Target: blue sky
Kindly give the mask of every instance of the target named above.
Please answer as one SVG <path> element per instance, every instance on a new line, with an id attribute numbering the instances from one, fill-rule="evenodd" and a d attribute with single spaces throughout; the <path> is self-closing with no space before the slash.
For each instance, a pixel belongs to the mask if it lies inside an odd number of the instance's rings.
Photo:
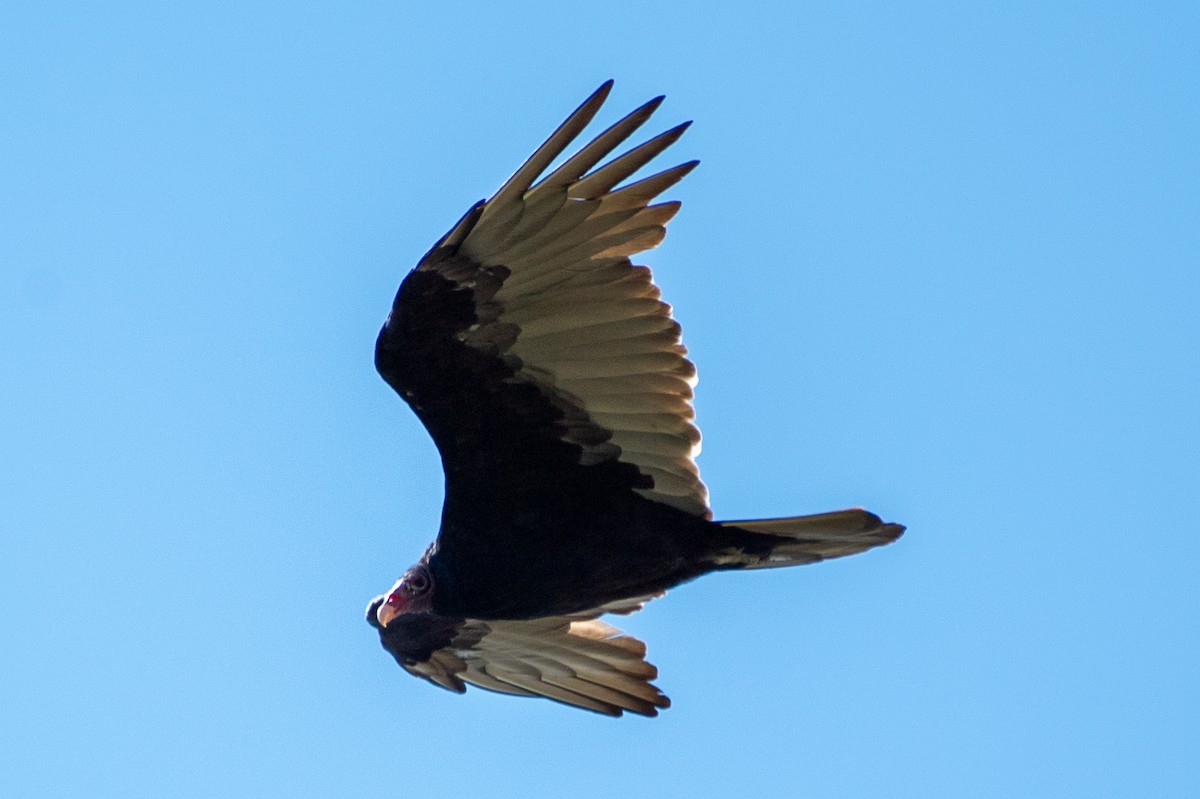
<path id="1" fill-rule="evenodd" d="M 656 4 L 617 1 L 583 11 L 564 3 L 460 4 L 7 4 L 0 12 L 0 453 L 0 605 L 5 653 L 0 660 L 0 793 L 13 796 L 614 796 L 928 796 L 1195 795 L 1200 702 L 1196 507 L 1200 498 L 1200 111 L 1200 13 L 1194 3 Z M 719 518 L 786 515 L 862 504 L 910 527 L 900 544 L 843 561 L 768 573 L 712 576 L 678 589 L 621 625 L 646 640 L 674 706 L 657 720 L 601 718 L 544 702 L 441 692 L 400 672 L 362 619 L 362 607 L 417 557 L 436 530 L 442 482 L 434 450 L 417 421 L 372 370 L 372 340 L 402 275 L 472 202 L 490 194 L 572 108 L 608 77 L 617 84 L 600 124 L 663 92 L 657 127 L 696 120 L 670 157 L 703 162 L 671 195 L 685 203 L 663 247 L 648 256 L 699 368 L 700 465 Z"/>

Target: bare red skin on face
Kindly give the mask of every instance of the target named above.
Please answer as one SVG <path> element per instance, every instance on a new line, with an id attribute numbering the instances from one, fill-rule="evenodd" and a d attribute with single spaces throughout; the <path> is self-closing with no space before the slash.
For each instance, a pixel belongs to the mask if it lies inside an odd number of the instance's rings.
<path id="1" fill-rule="evenodd" d="M 387 597 L 383 604 L 379 606 L 375 616 L 382 626 L 386 627 L 391 620 L 406 613 L 410 604 L 408 600 L 408 592 L 402 586 L 392 591 Z"/>
<path id="2" fill-rule="evenodd" d="M 376 618 L 384 628 L 395 617 L 409 613 L 428 611 L 431 603 L 430 598 L 432 587 L 432 581 L 427 571 L 422 567 L 418 566 L 406 573 L 397 583 L 376 612 Z"/>
<path id="3" fill-rule="evenodd" d="M 389 594 L 384 604 L 393 610 L 392 611 L 396 613 L 403 613 L 407 604 L 405 594 L 406 592 L 402 589 L 398 589 Z"/>

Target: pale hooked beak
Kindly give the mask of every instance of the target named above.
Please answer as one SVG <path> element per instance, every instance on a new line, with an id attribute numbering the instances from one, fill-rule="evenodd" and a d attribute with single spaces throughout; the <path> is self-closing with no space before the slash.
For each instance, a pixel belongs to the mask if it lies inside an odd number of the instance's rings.
<path id="1" fill-rule="evenodd" d="M 407 609 L 408 604 L 404 590 L 400 586 L 398 581 L 387 594 L 384 601 L 379 606 L 376 611 L 376 618 L 381 627 L 385 628 L 394 618 L 404 613 Z"/>
<path id="2" fill-rule="evenodd" d="M 400 615 L 400 611 L 384 602 L 376 612 L 376 619 L 379 619 L 379 627 L 386 627 L 390 621 Z"/>

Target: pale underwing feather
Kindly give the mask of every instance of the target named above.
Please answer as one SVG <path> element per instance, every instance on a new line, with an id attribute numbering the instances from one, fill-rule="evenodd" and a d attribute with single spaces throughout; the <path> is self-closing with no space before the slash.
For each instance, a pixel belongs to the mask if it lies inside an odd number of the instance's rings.
<path id="1" fill-rule="evenodd" d="M 544 336 L 552 339 L 551 343 L 564 347 L 586 345 L 594 341 L 606 342 L 632 338 L 667 330 L 677 335 L 679 329 L 678 323 L 661 313 L 653 313 L 642 316 L 632 316 L 605 323 L 582 325 L 564 329 L 549 329 L 544 333 L 536 333 L 523 330 L 515 346 L 520 348 L 525 342 L 536 340 Z M 677 338 L 673 344 L 679 343 Z"/>
<path id="2" fill-rule="evenodd" d="M 666 97 L 661 95 L 643 104 L 601 133 L 569 159 L 538 183 L 526 194 L 526 201 L 535 201 L 539 193 L 550 189 L 565 188 L 575 182 L 646 122 Z"/>
<path id="3" fill-rule="evenodd" d="M 472 663 L 467 671 L 460 676 L 463 681 L 488 690 L 514 695 L 531 697 L 539 695 L 535 692 L 503 682 L 492 677 L 483 670 L 483 664 Z"/>
<path id="4" fill-rule="evenodd" d="M 523 340 L 520 345 L 520 355 L 527 360 L 556 359 L 566 362 L 593 357 L 599 360 L 619 357 L 624 353 L 633 356 L 669 353 L 681 357 L 685 354 L 681 345 L 676 344 L 676 337 L 672 331 L 667 330 L 628 338 L 600 342 L 593 345 L 584 345 L 564 346 L 545 339 L 527 341 Z"/>
<path id="5" fill-rule="evenodd" d="M 600 133 L 543 177 L 548 168 L 591 121 L 608 92 L 607 84 L 575 110 L 473 217 L 474 226 L 451 237 L 461 241 L 459 252 L 481 266 L 503 268 L 502 281 L 489 295 L 480 328 L 461 335 L 460 340 L 502 357 L 510 353 L 520 365 L 514 380 L 532 383 L 560 402 L 570 403 L 610 435 L 588 441 L 578 438 L 592 428 L 566 419 L 560 426 L 563 439 L 583 447 L 578 461 L 585 466 L 613 458 L 632 464 L 656 484 L 641 494 L 708 519 L 707 493 L 694 463 L 699 437 L 691 404 L 695 373 L 680 339 L 679 328 L 646 267 L 633 267 L 628 258 L 661 242 L 667 223 L 679 209 L 679 202 L 652 203 L 655 197 L 696 166 L 690 161 L 616 189 L 682 135 L 689 123 L 680 124 L 616 156 L 612 152 L 649 118 L 661 100 L 647 102 Z M 629 436 L 620 424 L 634 415 L 647 413 L 676 418 L 674 426 L 660 425 L 655 437 L 638 436 L 646 422 L 638 422 Z M 454 277 L 470 286 L 470 276 Z"/>
<path id="6" fill-rule="evenodd" d="M 610 396 L 602 395 L 588 398 L 588 409 L 590 413 L 621 412 L 628 408 L 630 397 L 635 397 L 640 405 L 657 413 L 667 413 L 690 419 L 694 414 L 689 397 L 673 394 L 644 393 L 646 394 L 615 394 Z"/>
<path id="7" fill-rule="evenodd" d="M 667 458 L 672 458 L 676 457 L 682 438 L 686 446 L 699 446 L 699 438 L 690 440 L 676 433 L 649 432 L 623 430 L 613 434 L 612 442 L 621 448 L 623 452 L 632 452 L 658 455 Z"/>
<path id="8" fill-rule="evenodd" d="M 578 309 L 587 309 L 594 314 L 599 309 L 607 309 L 607 318 L 600 321 L 617 321 L 628 317 L 630 312 L 634 311 L 638 302 L 642 302 L 640 315 L 650 315 L 659 312 L 660 295 L 645 283 L 631 278 L 609 286 L 595 285 L 565 286 L 560 293 L 570 295 L 560 303 L 555 298 L 541 295 L 526 296 L 505 304 L 504 314 L 506 321 L 523 326 L 522 330 L 528 330 L 530 323 L 543 318 L 569 316 Z M 531 334 L 528 338 L 537 337 Z"/>
<path id="9" fill-rule="evenodd" d="M 678 182 L 698 165 L 700 161 L 692 160 L 622 187 L 605 196 L 602 201 L 604 208 L 615 210 L 621 208 L 645 204 L 658 195 Z"/>
<path id="10" fill-rule="evenodd" d="M 498 245 L 519 216 L 521 209 L 520 198 L 532 183 L 590 122 L 612 89 L 612 80 L 606 82 L 576 109 L 502 186 L 485 206 L 479 221 L 463 242 L 463 247 L 486 251 Z"/>
<path id="11" fill-rule="evenodd" d="M 619 183 L 631 175 L 676 141 L 690 125 L 690 122 L 685 122 L 662 133 L 605 165 L 572 185 L 569 191 L 570 196 L 588 199 L 608 193 Z"/>
<path id="12" fill-rule="evenodd" d="M 545 675 L 542 680 L 551 684 L 620 708 L 643 715 L 649 715 L 656 710 L 652 703 L 637 696 L 606 685 L 572 675 Z"/>
<path id="13" fill-rule="evenodd" d="M 631 394 L 643 394 L 677 396 L 689 402 L 694 394 L 690 373 L 676 374 L 658 372 L 645 374 L 599 377 L 560 378 L 557 383 L 561 388 L 575 394 L 589 409 L 594 399 L 619 397 Z"/>
<path id="14" fill-rule="evenodd" d="M 657 669 L 645 660 L 645 644 L 595 617 L 603 612 L 631 612 L 656 595 L 625 599 L 568 617 L 550 617 L 527 620 L 464 620 L 452 644 L 434 651 L 425 662 L 403 664 L 408 671 L 451 691 L 462 692 L 467 684 L 494 691 L 525 696 L 540 696 L 609 715 L 619 715 L 624 711 L 653 716 L 670 702 L 651 682 L 657 675 Z"/>
<path id="15" fill-rule="evenodd" d="M 603 303 L 591 303 L 577 307 L 560 309 L 550 314 L 537 314 L 520 325 L 522 331 L 533 337 L 589 326 L 620 322 L 638 316 L 651 316 L 661 311 L 662 305 L 660 301 L 648 298 L 628 300 L 616 306 Z"/>
<path id="16" fill-rule="evenodd" d="M 652 433 L 663 433 L 685 438 L 697 444 L 701 441 L 699 434 L 691 424 L 673 414 L 649 412 L 635 414 L 594 412 L 590 414 L 597 422 L 607 429 L 632 434 L 643 432 Z"/>
<path id="17" fill-rule="evenodd" d="M 497 297 L 502 301 L 525 296 L 536 296 L 562 287 L 601 284 L 612 278 L 614 270 L 630 270 L 627 258 L 614 258 L 600 259 L 592 258 L 585 262 L 556 272 L 531 274 L 519 272 L 508 277 L 497 293 Z"/>
<path id="18" fill-rule="evenodd" d="M 597 203 L 585 203 L 565 208 L 534 237 L 521 241 L 492 257 L 494 261 L 522 274 L 535 275 L 554 271 L 564 264 L 582 264 L 594 258 L 603 258 L 606 243 L 608 249 L 625 245 L 639 235 L 647 235 L 650 229 L 663 233 L 660 229 L 679 211 L 680 203 L 673 202 L 642 208 L 628 208 L 607 212 Z M 639 247 L 635 253 L 650 247 Z"/>

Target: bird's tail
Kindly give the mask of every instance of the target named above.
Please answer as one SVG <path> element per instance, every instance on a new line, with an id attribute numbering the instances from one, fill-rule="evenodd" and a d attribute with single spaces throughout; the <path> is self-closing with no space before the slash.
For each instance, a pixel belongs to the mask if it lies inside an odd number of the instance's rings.
<path id="1" fill-rule="evenodd" d="M 885 523 L 878 516 L 859 508 L 811 515 L 761 520 L 727 521 L 718 523 L 736 536 L 734 549 L 722 551 L 716 565 L 725 568 L 770 568 L 816 562 L 824 559 L 855 554 L 896 540 L 904 531 L 904 525 Z"/>

